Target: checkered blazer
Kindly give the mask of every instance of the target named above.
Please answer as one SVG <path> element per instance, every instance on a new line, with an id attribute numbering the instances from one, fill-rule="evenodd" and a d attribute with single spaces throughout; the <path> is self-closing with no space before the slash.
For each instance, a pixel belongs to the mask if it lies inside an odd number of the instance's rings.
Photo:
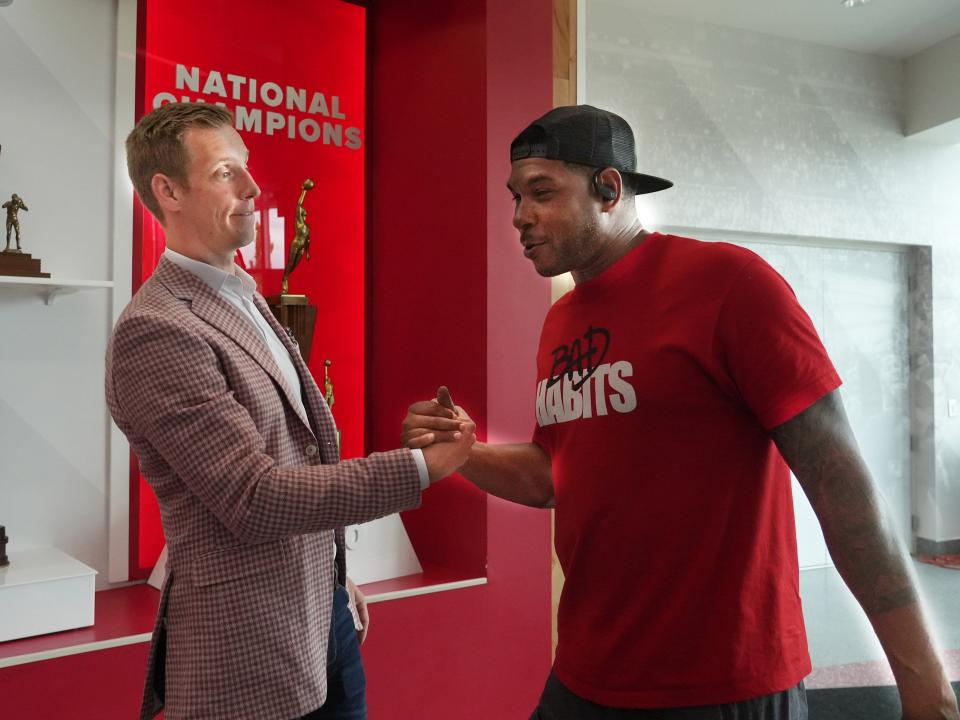
<path id="1" fill-rule="evenodd" d="M 141 470 L 157 495 L 168 548 L 167 572 L 150 652 L 141 718 L 150 719 L 164 706 L 167 720 L 292 720 L 321 706 L 327 697 L 325 668 L 334 583 L 345 578 L 343 526 L 375 519 L 420 504 L 420 487 L 417 466 L 409 450 L 397 450 L 339 463 L 333 418 L 297 347 L 274 319 L 261 296 L 254 301 L 288 349 L 299 374 L 307 417 L 301 415 L 270 352 L 252 324 L 195 275 L 162 258 L 160 264 L 120 316 L 106 352 L 106 395 L 111 414 L 139 458 Z"/>

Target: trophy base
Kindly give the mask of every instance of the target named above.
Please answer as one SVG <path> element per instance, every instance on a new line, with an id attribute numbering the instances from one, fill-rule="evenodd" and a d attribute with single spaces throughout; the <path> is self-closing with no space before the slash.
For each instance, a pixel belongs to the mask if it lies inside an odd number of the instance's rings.
<path id="1" fill-rule="evenodd" d="M 275 303 L 280 306 L 295 306 L 308 305 L 307 296 L 298 294 L 282 294 L 277 296 L 271 296 L 270 301 Z"/>
<path id="2" fill-rule="evenodd" d="M 10 250 L 0 252 L 0 275 L 23 277 L 31 277 L 50 278 L 50 273 L 41 272 L 41 263 L 40 259 L 33 259 L 31 255 L 20 250 Z"/>
<path id="3" fill-rule="evenodd" d="M 309 304 L 306 295 L 281 294 L 267 297 L 267 303 L 280 325 L 289 330 L 298 343 L 301 354 L 305 362 L 309 363 L 317 311 L 316 306 Z"/>

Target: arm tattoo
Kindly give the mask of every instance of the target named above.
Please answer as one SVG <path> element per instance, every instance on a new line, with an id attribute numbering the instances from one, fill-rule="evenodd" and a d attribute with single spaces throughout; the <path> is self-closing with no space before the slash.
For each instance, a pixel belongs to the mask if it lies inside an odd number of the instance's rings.
<path id="1" fill-rule="evenodd" d="M 770 435 L 798 479 L 819 519 L 832 558 L 842 577 L 867 614 L 871 616 L 916 602 L 917 595 L 908 564 L 893 523 L 863 461 L 851 429 L 838 391 L 834 391 L 792 419 L 770 431 Z"/>

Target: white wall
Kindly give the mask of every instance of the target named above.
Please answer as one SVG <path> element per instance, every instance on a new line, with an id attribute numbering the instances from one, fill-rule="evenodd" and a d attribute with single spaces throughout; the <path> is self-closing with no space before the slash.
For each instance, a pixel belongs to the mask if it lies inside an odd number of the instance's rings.
<path id="1" fill-rule="evenodd" d="M 706 24 L 675 21 L 641 12 L 631 0 L 587 0 L 584 21 L 580 101 L 605 106 L 623 115 L 638 132 L 640 169 L 672 179 L 676 188 L 638 201 L 641 216 L 650 227 L 666 225 L 933 246 L 934 398 L 936 463 L 935 484 L 923 488 L 919 500 L 920 536 L 936 541 L 960 538 L 960 417 L 947 418 L 947 399 L 960 397 L 960 159 L 960 147 L 935 146 L 903 137 L 904 73 L 902 62 Z"/>
<path id="2" fill-rule="evenodd" d="M 924 139 L 930 138 L 955 143 L 960 141 L 960 89 L 956 81 L 960 71 L 960 36 L 953 36 L 907 59 L 904 64 L 906 108 L 904 130 L 907 135 L 924 133 Z"/>
<path id="3" fill-rule="evenodd" d="M 24 250 L 43 260 L 43 270 L 63 279 L 110 280 L 113 182 L 114 65 L 116 46 L 116 6 L 114 0 L 18 0 L 0 10 L 0 196 L 7 200 L 13 191 L 22 196 L 30 211 L 20 213 Z M 12 549 L 37 545 L 55 545 L 98 570 L 98 588 L 107 583 L 107 496 L 109 419 L 103 395 L 103 357 L 111 322 L 111 290 L 97 289 L 59 298 L 48 307 L 37 296 L 0 288 L 0 524 L 6 526 Z"/>

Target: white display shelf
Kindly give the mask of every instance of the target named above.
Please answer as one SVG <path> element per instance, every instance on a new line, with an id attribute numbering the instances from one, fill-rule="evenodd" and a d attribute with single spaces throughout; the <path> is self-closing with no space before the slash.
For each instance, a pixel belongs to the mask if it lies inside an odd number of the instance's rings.
<path id="1" fill-rule="evenodd" d="M 113 281 L 64 279 L 56 278 L 44 278 L 9 276 L 0 275 L 0 290 L 6 289 L 24 292 L 31 292 L 42 297 L 46 305 L 50 305 L 57 296 L 88 290 L 111 288 L 115 287 Z"/>

